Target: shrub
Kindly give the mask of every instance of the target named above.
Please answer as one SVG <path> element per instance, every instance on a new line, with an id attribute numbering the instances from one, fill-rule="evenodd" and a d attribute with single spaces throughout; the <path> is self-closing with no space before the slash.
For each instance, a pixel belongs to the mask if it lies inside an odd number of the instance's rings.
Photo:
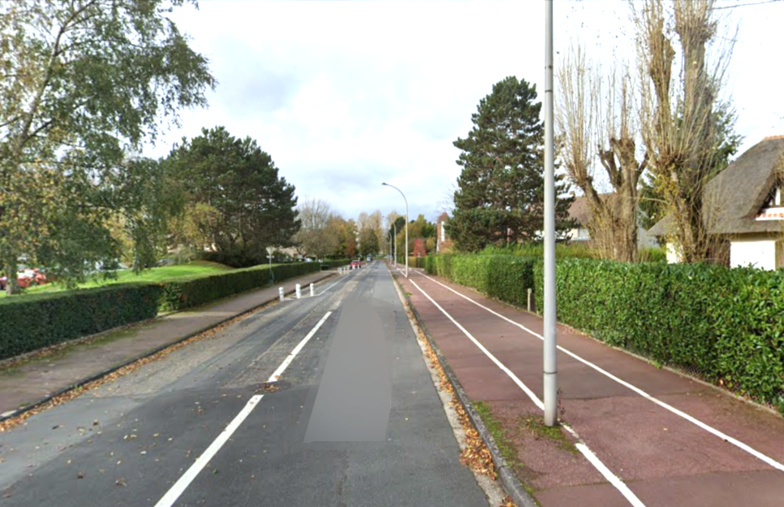
<path id="1" fill-rule="evenodd" d="M 533 287 L 533 267 L 538 259 L 509 255 L 473 255 L 447 254 L 425 258 L 425 268 L 428 273 L 438 275 L 454 281 L 460 284 L 472 287 L 490 296 L 506 302 L 523 306 L 527 304 L 527 289 Z"/>
<path id="2" fill-rule="evenodd" d="M 210 275 L 195 275 L 191 277 L 175 279 L 167 282 L 114 285 L 93 289 L 78 290 L 27 296 L 23 298 L 5 298 L 0 300 L 0 359 L 4 359 L 69 340 L 101 332 L 121 326 L 153 318 L 162 310 L 180 310 L 253 289 L 271 285 L 270 268 L 266 265 Z M 320 270 L 320 263 L 293 263 L 271 266 L 276 282 L 296 276 Z"/>
<path id="3" fill-rule="evenodd" d="M 0 359 L 11 357 L 65 341 L 100 332 L 120 326 L 152 318 L 157 314 L 161 287 L 151 284 L 130 284 L 91 289 L 28 296 L 24 298 L 6 298 L 0 301 Z"/>
<path id="4" fill-rule="evenodd" d="M 268 286 L 274 283 L 270 274 L 271 269 L 275 282 L 321 270 L 321 263 L 311 262 L 302 262 L 273 265 L 262 265 L 213 275 L 178 279 L 162 283 L 161 310 L 178 310 L 203 304 L 232 295 L 253 289 Z"/>
<path id="5" fill-rule="evenodd" d="M 751 269 L 733 269 L 712 265 L 629 264 L 616 262 L 571 259 L 558 262 L 556 270 L 556 297 L 559 320 L 580 329 L 609 344 L 625 348 L 660 363 L 686 368 L 702 377 L 760 401 L 774 404 L 784 400 L 784 329 L 781 325 L 781 316 L 784 311 L 784 271 L 768 272 Z M 535 267 L 536 297 L 542 298 L 543 267 L 539 264 Z"/>
<path id="6" fill-rule="evenodd" d="M 625 348 L 659 363 L 685 368 L 703 378 L 760 401 L 784 407 L 784 271 L 769 272 L 747 268 L 729 268 L 713 265 L 670 265 L 662 263 L 625 263 L 595 259 L 563 258 L 556 263 L 556 302 L 559 321 L 580 329 L 611 345 Z M 528 287 L 534 287 L 535 301 L 543 301 L 543 265 L 540 259 L 506 255 L 468 255 L 450 254 L 426 258 L 425 267 L 428 272 L 477 289 L 490 296 L 521 306 L 525 306 Z"/>

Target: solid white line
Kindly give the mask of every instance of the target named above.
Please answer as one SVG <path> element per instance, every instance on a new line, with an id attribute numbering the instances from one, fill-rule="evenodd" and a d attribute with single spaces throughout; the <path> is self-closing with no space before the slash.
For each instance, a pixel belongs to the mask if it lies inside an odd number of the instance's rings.
<path id="1" fill-rule="evenodd" d="M 511 380 L 526 393 L 531 400 L 540 410 L 544 410 L 544 404 L 519 378 L 491 353 L 473 336 L 459 323 L 424 291 L 412 280 L 410 280 L 413 285 L 456 326 L 495 364 L 510 377 Z"/>
<path id="2" fill-rule="evenodd" d="M 316 295 L 319 296 L 325 293 L 331 289 L 331 288 L 340 283 L 344 281 L 344 279 L 341 279 L 336 282 L 332 284 Z"/>
<path id="3" fill-rule="evenodd" d="M 600 473 L 635 507 L 645 507 L 645 504 L 630 490 L 628 486 L 610 471 L 588 447 L 583 443 L 576 443 L 575 446 Z"/>
<path id="4" fill-rule="evenodd" d="M 293 350 L 269 378 L 267 382 L 273 382 L 277 381 L 296 356 L 314 335 L 332 313 L 331 311 L 328 311 L 316 325 L 308 334 Z"/>
<path id="5" fill-rule="evenodd" d="M 156 504 L 156 507 L 169 507 L 174 504 L 180 496 L 200 472 L 215 455 L 247 417 L 264 395 L 253 395 L 245 406 L 231 422 L 180 478 Z M 326 313 L 314 328 L 308 334 L 292 351 L 270 377 L 268 382 L 277 381 L 282 374 L 296 356 L 323 324 L 332 312 Z"/>
<path id="6" fill-rule="evenodd" d="M 680 417 L 694 424 L 704 430 L 722 439 L 757 458 L 776 469 L 784 472 L 784 464 L 758 451 L 746 444 L 716 429 L 686 413 L 656 398 L 645 391 L 621 379 L 559 345 L 558 349 L 573 358 L 641 396 Z M 428 279 L 460 296 L 483 309 L 536 337 L 543 341 L 543 336 L 512 320 L 475 301 L 442 283 L 420 272 L 420 274 Z"/>
<path id="7" fill-rule="evenodd" d="M 544 410 L 544 404 L 523 382 L 491 353 L 474 337 L 447 312 L 415 282 L 409 279 L 412 284 L 457 327 L 492 361 L 516 384 L 525 392 L 532 401 L 540 410 Z M 567 425 L 562 424 L 572 435 L 580 441 L 576 446 L 580 452 L 584 454 L 591 464 L 635 507 L 644 507 L 644 505 L 634 493 L 616 476 L 608 469 L 580 438 L 576 431 Z"/>
<path id="8" fill-rule="evenodd" d="M 254 395 L 234 419 L 221 433 L 215 440 L 199 457 L 183 475 L 156 504 L 156 507 L 170 507 L 174 503 L 211 459 L 226 442 L 251 412 L 262 398 L 264 395 Z"/>

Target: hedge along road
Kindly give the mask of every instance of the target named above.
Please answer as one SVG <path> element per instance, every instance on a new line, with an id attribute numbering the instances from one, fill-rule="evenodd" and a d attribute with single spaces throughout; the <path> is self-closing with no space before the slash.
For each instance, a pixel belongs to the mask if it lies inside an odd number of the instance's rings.
<path id="1" fill-rule="evenodd" d="M 591 471 L 579 463 L 541 460 L 525 448 L 518 456 L 533 473 L 526 478 L 542 505 L 735 505 L 780 505 L 784 494 L 784 421 L 778 416 L 735 399 L 713 387 L 656 368 L 642 360 L 559 326 L 559 385 L 562 389 L 561 400 L 566 422 L 578 434 L 577 446 L 596 470 Z M 399 277 L 424 323 L 472 400 L 487 402 L 496 414 L 540 414 L 542 383 L 541 318 L 492 301 L 468 289 L 425 275 L 416 269 L 409 280 Z"/>
<path id="2" fill-rule="evenodd" d="M 72 401 L 31 417 L 25 424 L 0 435 L 0 492 L 2 505 L 180 505 L 200 503 L 214 505 L 486 505 L 485 495 L 468 469 L 460 464 L 458 445 L 388 271 L 378 265 L 345 274 L 337 284 L 324 283 L 313 297 L 289 300 L 259 312 L 207 338 L 197 341 Z"/>

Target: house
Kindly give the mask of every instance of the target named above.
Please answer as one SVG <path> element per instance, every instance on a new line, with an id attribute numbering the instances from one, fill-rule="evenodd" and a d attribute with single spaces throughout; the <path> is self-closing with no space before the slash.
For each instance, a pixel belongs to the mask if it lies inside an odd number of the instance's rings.
<path id="1" fill-rule="evenodd" d="M 445 253 L 451 250 L 453 245 L 452 242 L 447 233 L 444 226 L 449 219 L 449 215 L 444 211 L 437 219 L 436 225 L 437 231 L 436 253 Z"/>
<path id="2" fill-rule="evenodd" d="M 772 136 L 764 139 L 745 152 L 709 182 L 705 186 L 703 209 L 704 220 L 708 233 L 729 244 L 729 262 L 731 267 L 750 266 L 771 270 L 784 266 L 784 203 L 782 199 L 782 184 L 784 180 L 784 136 Z M 674 225 L 671 217 L 667 216 L 655 225 L 648 233 L 664 238 L 671 233 Z M 676 261 L 678 257 L 676 247 L 668 246 L 668 261 Z"/>
<path id="3" fill-rule="evenodd" d="M 590 204 L 590 202 L 586 196 L 579 196 L 574 199 L 568 211 L 570 220 L 574 222 L 574 228 L 570 229 L 569 236 L 572 242 L 589 244 L 591 237 L 587 225 L 591 219 L 593 214 Z M 650 235 L 643 227 L 638 226 L 637 237 L 638 248 L 650 248 L 658 246 L 658 241 L 655 236 Z M 612 193 L 599 194 L 602 200 L 612 199 L 616 194 Z"/>

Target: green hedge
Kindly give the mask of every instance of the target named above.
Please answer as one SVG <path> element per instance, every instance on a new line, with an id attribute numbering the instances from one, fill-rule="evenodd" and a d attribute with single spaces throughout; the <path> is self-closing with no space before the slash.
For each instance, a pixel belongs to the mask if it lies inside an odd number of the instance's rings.
<path id="1" fill-rule="evenodd" d="M 570 259 L 558 263 L 556 270 L 556 295 L 559 320 L 585 331 L 610 344 L 628 349 L 660 363 L 688 368 L 706 379 L 763 402 L 784 405 L 784 273 L 706 265 L 629 264 L 613 262 Z M 536 297 L 541 297 L 543 271 L 541 265 L 535 267 Z"/>
<path id="2" fill-rule="evenodd" d="M 22 298 L 0 298 L 0 360 L 52 345 L 155 317 L 159 311 L 179 310 L 202 304 L 250 290 L 271 285 L 270 266 L 265 265 L 218 274 L 183 278 L 161 283 L 114 285 L 99 288 L 26 296 Z M 294 263 L 275 265 L 271 267 L 276 283 L 289 278 L 319 271 L 322 264 L 315 263 Z"/>
<path id="3" fill-rule="evenodd" d="M 659 363 L 686 368 L 705 379 L 762 402 L 777 404 L 784 413 L 784 270 L 772 272 L 707 265 L 670 265 L 659 263 L 632 264 L 598 260 L 569 258 L 558 260 L 556 268 L 557 308 L 559 321 L 580 329 L 609 344 L 627 349 Z M 535 301 L 542 301 L 543 265 L 539 259 L 497 255 L 489 256 L 449 254 L 426 258 L 426 270 L 510 303 L 525 307 L 527 288 L 534 286 Z"/>
<path id="4" fill-rule="evenodd" d="M 0 359 L 11 357 L 65 341 L 96 333 L 119 326 L 152 318 L 158 313 L 158 304 L 162 291 L 161 286 L 150 284 L 128 284 L 87 290 L 27 296 L 21 299 L 7 298 L 0 300 Z"/>
<path id="5" fill-rule="evenodd" d="M 525 307 L 527 303 L 527 289 L 533 287 L 533 267 L 537 260 L 533 258 L 529 258 L 511 255 L 487 255 L 483 256 L 475 255 L 446 254 L 425 257 L 425 269 L 430 274 L 436 274 L 454 281 L 459 284 L 469 286 L 497 299 Z"/>
<path id="6" fill-rule="evenodd" d="M 199 277 L 175 279 L 161 284 L 163 290 L 160 303 L 160 310 L 179 310 L 199 305 L 257 288 L 268 286 L 286 279 L 321 270 L 321 263 L 311 262 L 298 262 L 296 263 L 278 264 L 271 267 L 265 265 L 235 270 L 225 273 Z M 275 282 L 271 282 L 270 268 L 274 277 Z"/>

